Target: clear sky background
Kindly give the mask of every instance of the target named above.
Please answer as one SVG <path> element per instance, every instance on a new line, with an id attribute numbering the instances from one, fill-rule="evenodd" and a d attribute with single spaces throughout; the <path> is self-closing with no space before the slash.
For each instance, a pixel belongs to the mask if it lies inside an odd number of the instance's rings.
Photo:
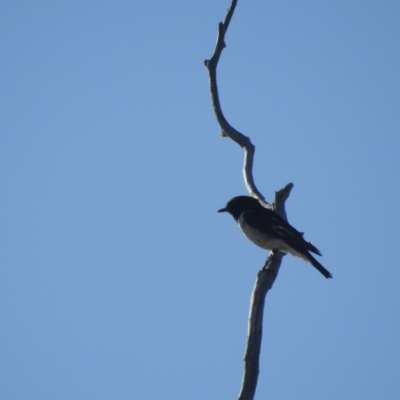
<path id="1" fill-rule="evenodd" d="M 0 398 L 4 400 L 235 399 L 239 391 L 250 297 L 255 278 L 268 253 L 247 242 L 229 215 L 216 213 L 230 197 L 246 193 L 242 176 L 243 151 L 230 140 L 221 136 L 211 106 L 204 60 L 212 55 L 219 21 L 223 19 L 230 0 L 186 1 L 2 1 L 0 5 L 0 91 L 1 245 L 0 260 Z M 285 257 L 275 285 L 267 297 L 257 399 L 391 400 L 400 399 L 400 275 L 399 214 L 400 148 L 400 6 L 399 0 L 290 1 L 238 1 L 218 71 L 221 99 L 225 115 L 234 127 L 250 137 L 256 146 L 254 174 L 258 189 L 271 201 L 274 191 L 292 181 L 295 185 L 287 204 L 288 220 L 322 251 L 322 264 L 333 273 L 335 279 L 325 280 L 312 266 L 291 256 Z"/>

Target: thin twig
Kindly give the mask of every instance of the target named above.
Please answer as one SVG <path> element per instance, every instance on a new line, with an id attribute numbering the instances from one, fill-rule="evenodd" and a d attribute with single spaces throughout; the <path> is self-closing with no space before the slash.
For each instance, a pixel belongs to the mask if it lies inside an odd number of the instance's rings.
<path id="1" fill-rule="evenodd" d="M 264 197 L 257 188 L 254 182 L 252 171 L 255 150 L 255 146 L 251 142 L 250 138 L 241 133 L 231 126 L 223 114 L 220 103 L 217 84 L 217 67 L 219 59 L 223 49 L 226 47 L 225 42 L 225 36 L 238 0 L 232 0 L 231 5 L 228 10 L 226 15 L 224 21 L 219 23 L 218 36 L 214 52 L 211 58 L 204 62 L 209 74 L 209 84 L 213 108 L 218 122 L 221 128 L 221 134 L 230 138 L 243 148 L 245 153 L 243 171 L 244 179 L 246 187 L 250 195 L 258 199 L 265 204 L 267 204 Z"/>

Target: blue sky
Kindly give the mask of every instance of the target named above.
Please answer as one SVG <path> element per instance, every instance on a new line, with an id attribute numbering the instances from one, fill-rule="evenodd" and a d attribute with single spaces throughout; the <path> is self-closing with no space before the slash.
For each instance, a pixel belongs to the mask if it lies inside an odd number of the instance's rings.
<path id="1" fill-rule="evenodd" d="M 215 213 L 230 197 L 246 193 L 241 174 L 243 151 L 229 139 L 218 137 L 219 128 L 211 110 L 204 60 L 212 55 L 218 24 L 229 5 L 229 1 L 98 1 L 4 1 L 0 5 L 1 70 L 0 145 L 1 220 L 0 319 L 0 397 L 5 400 L 172 399 L 236 398 L 240 387 L 249 302 L 255 278 L 267 255 L 244 238 L 230 216 Z M 396 1 L 238 1 L 218 71 L 221 99 L 226 118 L 256 144 L 255 182 L 268 201 L 288 181 L 296 184 L 287 203 L 288 220 L 323 252 L 323 264 L 335 277 L 329 282 L 307 263 L 287 255 L 274 287 L 267 297 L 259 384 L 256 398 L 293 399 L 396 399 L 400 397 L 399 249 L 400 103 L 400 3 Z"/>

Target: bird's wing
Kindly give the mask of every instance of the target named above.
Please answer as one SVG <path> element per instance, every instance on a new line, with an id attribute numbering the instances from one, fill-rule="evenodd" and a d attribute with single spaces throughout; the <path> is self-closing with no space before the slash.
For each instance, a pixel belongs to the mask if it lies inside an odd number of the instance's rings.
<path id="1" fill-rule="evenodd" d="M 301 232 L 298 231 L 276 213 L 270 209 L 265 209 L 260 213 L 249 211 L 244 212 L 241 217 L 249 225 L 263 233 L 282 240 L 294 249 L 301 253 L 305 250 L 310 251 L 316 254 L 321 255 L 319 250 L 309 242 L 305 241 Z"/>

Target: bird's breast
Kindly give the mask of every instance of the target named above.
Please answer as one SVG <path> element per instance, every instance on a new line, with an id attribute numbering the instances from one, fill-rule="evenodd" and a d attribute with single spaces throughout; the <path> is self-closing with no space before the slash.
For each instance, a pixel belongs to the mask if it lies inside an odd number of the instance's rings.
<path id="1" fill-rule="evenodd" d="M 276 249 L 281 247 L 281 240 L 275 238 L 259 230 L 254 228 L 245 222 L 243 218 L 240 217 L 238 220 L 238 224 L 241 230 L 248 239 L 258 246 L 264 249 L 269 250 Z"/>
<path id="2" fill-rule="evenodd" d="M 269 250 L 277 250 L 294 255 L 299 257 L 304 258 L 304 256 L 296 251 L 283 240 L 253 227 L 246 222 L 241 215 L 238 220 L 238 224 L 240 228 L 246 237 L 256 245 L 264 249 Z"/>

